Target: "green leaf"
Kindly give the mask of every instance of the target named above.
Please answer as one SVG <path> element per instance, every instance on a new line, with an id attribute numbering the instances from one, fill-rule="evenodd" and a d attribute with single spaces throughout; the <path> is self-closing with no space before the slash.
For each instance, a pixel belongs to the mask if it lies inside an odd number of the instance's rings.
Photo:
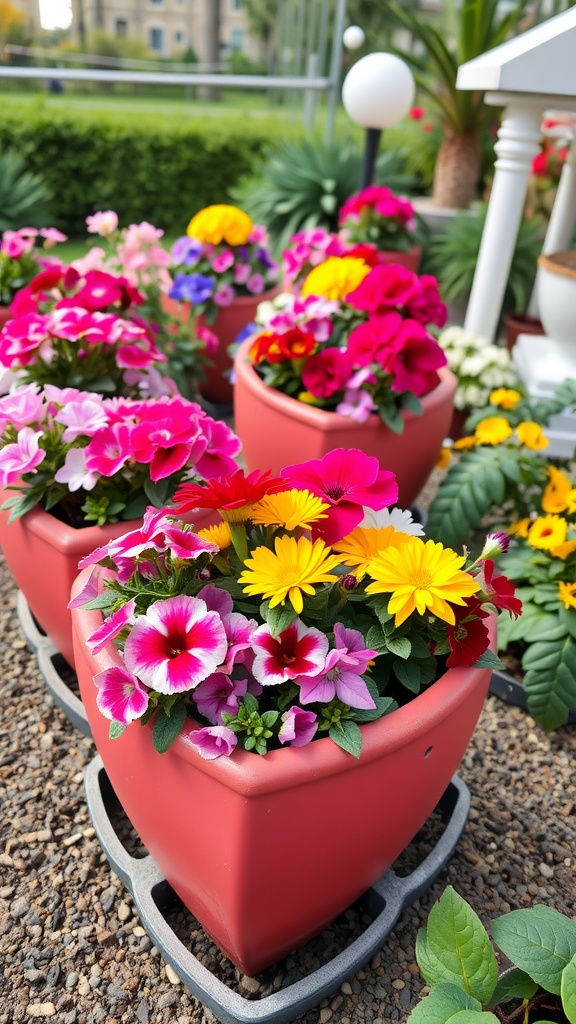
<path id="1" fill-rule="evenodd" d="M 242 699 L 242 703 L 250 714 L 258 711 L 258 702 L 254 695 L 247 692 Z"/>
<path id="2" fill-rule="evenodd" d="M 386 638 L 386 644 L 389 651 L 398 657 L 405 660 L 410 657 L 412 650 L 412 646 L 410 640 L 406 637 L 400 637 L 392 635 Z"/>
<path id="3" fill-rule="evenodd" d="M 522 664 L 529 711 L 540 725 L 548 732 L 566 723 L 569 709 L 576 708 L 576 641 L 570 636 L 559 640 L 532 642 L 524 653 Z"/>
<path id="4" fill-rule="evenodd" d="M 498 446 L 484 446 L 464 452 L 460 459 L 450 467 L 435 498 L 430 506 L 426 529 L 427 536 L 448 546 L 458 548 L 470 533 L 480 528 L 483 518 L 492 508 L 501 506 L 506 495 L 506 480 L 500 467 L 501 453 Z"/>
<path id="5" fill-rule="evenodd" d="M 153 741 L 155 750 L 159 753 L 164 753 L 175 739 L 183 727 L 186 716 L 186 708 L 183 700 L 173 705 L 168 715 L 163 707 L 161 708 L 153 726 Z"/>
<path id="6" fill-rule="evenodd" d="M 375 721 L 394 710 L 399 706 L 393 698 L 387 697 L 375 697 L 376 709 L 354 709 L 354 721 L 361 723 Z"/>
<path id="7" fill-rule="evenodd" d="M 342 722 L 340 726 L 332 725 L 329 730 L 329 735 L 332 740 L 345 751 L 351 754 L 356 758 L 360 758 L 362 743 L 360 729 L 356 723 L 348 719 Z"/>
<path id="8" fill-rule="evenodd" d="M 83 608 L 88 610 L 101 609 L 109 609 L 118 599 L 118 595 L 110 592 L 104 592 L 98 595 L 90 601 L 82 605 Z"/>
<path id="9" fill-rule="evenodd" d="M 419 693 L 422 686 L 426 685 L 435 679 L 437 668 L 435 659 L 431 656 L 427 659 L 411 659 L 407 661 L 403 661 L 399 659 L 395 660 L 393 664 L 393 670 L 397 678 L 406 688 L 415 693 Z"/>
<path id="10" fill-rule="evenodd" d="M 151 504 L 157 508 L 163 507 L 171 496 L 170 489 L 169 478 L 154 482 L 148 478 L 144 484 L 144 490 Z"/>
<path id="11" fill-rule="evenodd" d="M 541 905 L 530 908 L 512 911 L 493 921 L 490 928 L 494 941 L 511 962 L 527 974 L 539 985 L 556 995 L 560 995 L 562 971 L 576 954 L 576 924 L 554 909 Z"/>
<path id="12" fill-rule="evenodd" d="M 379 653 L 384 653 L 388 651 L 387 643 L 381 628 L 375 625 L 370 627 L 366 636 L 366 648 L 375 650 Z"/>
<path id="13" fill-rule="evenodd" d="M 488 648 L 477 660 L 472 667 L 500 669 L 504 667 L 501 661 L 493 651 Z"/>
<path id="14" fill-rule="evenodd" d="M 576 954 L 563 970 L 561 978 L 561 995 L 562 1005 L 567 1018 L 571 1024 L 576 1024 Z"/>
<path id="15" fill-rule="evenodd" d="M 429 995 L 422 1000 L 414 1009 L 408 1018 L 407 1024 L 447 1024 L 448 1021 L 452 1022 L 455 1014 L 462 1010 L 482 1011 L 481 1004 L 459 987 L 450 983 L 441 983 L 433 987 Z"/>
<path id="16" fill-rule="evenodd" d="M 516 968 L 513 968 L 505 973 L 499 980 L 497 984 L 492 997 L 488 1004 L 488 1008 L 509 1002 L 513 999 L 529 999 L 534 995 L 538 988 L 537 984 L 524 972 Z"/>
<path id="17" fill-rule="evenodd" d="M 497 983 L 498 967 L 490 939 L 477 915 L 452 887 L 448 886 L 429 914 L 426 932 L 427 967 L 435 976 L 424 975 L 429 982 L 451 982 L 484 1004 L 490 999 Z"/>
<path id="18" fill-rule="evenodd" d="M 295 621 L 298 616 L 289 601 L 271 608 L 267 601 L 260 606 L 260 612 L 270 628 L 272 636 L 276 637 Z"/>
<path id="19" fill-rule="evenodd" d="M 110 722 L 109 731 L 109 739 L 113 740 L 120 737 L 124 732 L 126 727 L 121 723 L 114 720 Z"/>

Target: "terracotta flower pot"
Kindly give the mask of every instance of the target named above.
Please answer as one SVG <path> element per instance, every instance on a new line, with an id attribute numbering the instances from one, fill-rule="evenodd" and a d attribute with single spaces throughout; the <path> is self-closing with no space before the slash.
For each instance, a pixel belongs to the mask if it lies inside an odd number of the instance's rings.
<path id="1" fill-rule="evenodd" d="M 214 322 L 207 325 L 203 316 L 198 316 L 198 324 L 205 326 L 217 335 L 219 342 L 216 352 L 210 354 L 210 364 L 204 369 L 204 379 L 198 385 L 200 394 L 210 402 L 217 405 L 231 405 L 233 398 L 233 386 L 230 379 L 233 363 L 228 353 L 228 346 L 233 343 L 242 329 L 254 320 L 259 303 L 273 299 L 280 291 L 280 287 L 274 287 L 257 296 L 240 296 L 233 301 L 229 307 L 221 307 Z M 163 301 L 164 308 L 174 316 L 182 316 L 185 322 L 190 320 L 191 310 L 189 303 L 179 303 L 166 297 Z"/>
<path id="2" fill-rule="evenodd" d="M 334 448 L 357 448 L 378 459 L 382 468 L 394 471 L 399 487 L 399 504 L 407 508 L 415 500 L 435 465 L 444 439 L 450 426 L 457 380 L 445 366 L 439 370 L 440 382 L 436 388 L 422 399 L 423 415 L 419 416 L 409 411 L 404 413 L 404 433 L 398 436 L 386 426 L 375 413 L 364 423 L 358 423 L 339 414 L 310 406 L 265 385 L 247 359 L 251 343 L 249 339 L 239 347 L 235 357 L 234 419 L 236 432 L 242 441 L 244 458 L 249 471 L 256 469 L 278 471 L 285 466 L 307 459 L 320 458 Z"/>
<path id="3" fill-rule="evenodd" d="M 379 255 L 380 261 L 385 264 L 396 263 L 415 273 L 418 273 L 422 254 L 421 246 L 413 245 L 408 252 L 393 250 L 380 250 Z"/>
<path id="4" fill-rule="evenodd" d="M 506 342 L 508 350 L 511 351 L 516 343 L 518 336 L 522 334 L 539 335 L 544 335 L 544 328 L 540 319 L 526 314 L 518 314 L 506 314 L 503 319 L 506 332 Z"/>
<path id="5" fill-rule="evenodd" d="M 122 661 L 113 644 L 91 657 L 85 642 L 102 622 L 101 612 L 74 609 L 73 622 L 76 667 L 83 700 L 96 744 L 114 789 L 132 823 L 166 879 L 228 957 L 245 973 L 254 974 L 304 943 L 360 896 L 400 854 L 429 816 L 456 771 L 481 712 L 491 672 L 485 669 L 452 669 L 410 703 L 377 722 L 363 725 L 363 750 L 359 761 L 344 752 L 326 737 L 304 747 L 275 750 L 262 757 L 240 750 L 214 761 L 204 761 L 187 737 L 197 727 L 191 719 L 165 755 L 154 752 L 151 727 L 132 723 L 117 740 L 109 740 L 109 723 L 97 710 L 94 674 Z M 86 571 L 75 582 L 74 593 L 86 583 Z"/>

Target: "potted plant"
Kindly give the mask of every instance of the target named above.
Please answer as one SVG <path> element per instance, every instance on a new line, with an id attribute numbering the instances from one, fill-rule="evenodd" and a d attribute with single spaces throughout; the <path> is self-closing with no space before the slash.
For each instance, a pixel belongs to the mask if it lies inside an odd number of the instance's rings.
<path id="1" fill-rule="evenodd" d="M 140 524 L 147 505 L 162 506 L 184 479 L 210 479 L 234 471 L 240 443 L 226 424 L 212 420 L 198 405 L 178 396 L 142 400 L 106 398 L 96 394 L 47 384 L 43 390 L 31 383 L 0 399 L 0 485 L 3 503 L 0 515 L 0 543 L 9 566 L 36 619 L 67 661 L 73 665 L 71 625 L 67 604 L 80 557 Z"/>
<path id="2" fill-rule="evenodd" d="M 382 262 L 392 262 L 400 264 L 415 272 L 419 269 L 422 250 L 416 239 L 418 224 L 414 208 L 406 198 L 395 194 L 386 186 L 372 185 L 349 197 L 339 211 L 339 226 L 342 239 L 357 244 L 374 244 L 381 255 Z"/>
<path id="3" fill-rule="evenodd" d="M 490 394 L 498 388 L 514 390 L 519 398 L 524 390 L 508 351 L 500 346 L 491 344 L 483 337 L 471 334 L 461 327 L 451 326 L 441 332 L 438 341 L 446 355 L 449 369 L 456 377 L 458 382 L 454 397 L 454 413 L 448 435 L 455 441 L 462 436 L 465 423 L 471 412 L 477 409 L 484 409 L 489 404 Z"/>
<path id="4" fill-rule="evenodd" d="M 200 385 L 200 393 L 214 404 L 229 404 L 232 400 L 232 385 L 230 379 L 232 364 L 228 349 L 243 328 L 252 321 L 259 301 L 277 290 L 278 266 L 271 256 L 265 227 L 254 224 L 242 210 L 228 205 L 213 205 L 198 212 L 189 223 L 186 236 L 177 240 L 172 248 L 172 266 L 173 282 L 168 294 L 170 299 L 183 304 L 180 311 L 187 318 L 192 314 L 198 335 L 205 345 L 207 358 L 212 364 L 204 372 L 204 379 Z"/>
<path id="5" fill-rule="evenodd" d="M 548 906 L 540 905 L 510 911 L 493 920 L 489 927 L 492 939 L 471 906 L 449 885 L 430 912 L 426 928 L 419 930 L 416 947 L 416 957 L 421 971 L 431 990 L 409 1015 L 407 1024 L 447 1024 L 460 1019 L 467 1024 L 571 1024 L 576 1020 L 576 922 Z M 511 963 L 511 967 L 499 976 L 493 941 Z"/>
<path id="6" fill-rule="evenodd" d="M 66 240 L 66 236 L 54 228 L 24 228 L 16 231 L 10 230 L 4 231 L 0 245 L 0 328 L 11 318 L 10 306 L 13 299 L 19 290 L 29 284 L 42 268 L 60 262 L 44 254 L 44 250 L 48 249 L 58 242 Z"/>
<path id="7" fill-rule="evenodd" d="M 460 761 L 481 708 L 493 662 L 491 604 L 520 611 L 503 576 L 487 595 L 482 583 L 501 542 L 491 537 L 476 563 L 426 540 L 408 512 L 389 508 L 398 494 L 393 475 L 358 450 L 337 450 L 320 459 L 285 468 L 280 476 L 242 472 L 205 486 L 183 484 L 175 496 L 176 510 L 217 509 L 222 521 L 197 535 L 183 530 L 175 509 L 148 513 L 142 529 L 87 557 L 73 593 L 74 644 L 79 682 L 96 745 L 124 809 L 166 878 L 224 951 L 246 973 L 255 973 L 310 937 L 364 891 L 394 859 L 426 819 Z M 281 905 L 270 915 L 270 892 L 282 891 Z M 375 791 L 379 793 L 379 814 L 371 810 Z M 343 812 L 347 828 L 333 828 Z"/>
<path id="8" fill-rule="evenodd" d="M 380 459 L 398 478 L 401 504 L 411 505 L 434 466 L 450 422 L 456 380 L 445 366 L 446 357 L 426 325 L 444 325 L 446 310 L 439 297 L 436 280 L 426 275 L 420 277 L 398 264 L 370 266 L 358 256 L 331 257 L 311 270 L 299 295 L 281 299 L 281 310 L 271 317 L 264 331 L 241 344 L 235 355 L 234 415 L 248 468 L 280 468 L 305 453 L 318 458 L 331 449 L 351 444 Z"/>

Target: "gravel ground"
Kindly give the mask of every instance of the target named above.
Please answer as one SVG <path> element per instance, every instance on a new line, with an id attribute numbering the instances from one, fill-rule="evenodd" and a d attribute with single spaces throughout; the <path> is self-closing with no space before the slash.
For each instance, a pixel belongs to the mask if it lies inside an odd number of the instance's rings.
<path id="1" fill-rule="evenodd" d="M 142 927 L 131 900 L 100 850 L 84 802 L 83 771 L 94 752 L 92 742 L 80 736 L 53 703 L 22 637 L 16 617 L 16 589 L 0 555 L 0 693 L 2 712 L 0 731 L 0 1024 L 52 1019 L 60 1024 L 214 1023 L 214 1016 L 194 999 L 164 963 Z M 507 910 L 544 902 L 576 919 L 576 730 L 564 729 L 549 737 L 523 712 L 489 697 L 460 772 L 472 793 L 472 811 L 456 853 L 431 890 L 404 913 L 381 950 L 340 992 L 303 1017 L 305 1024 L 405 1021 L 424 986 L 413 955 L 416 935 L 434 901 L 450 881 L 486 921 Z M 317 966 L 354 937 L 368 919 L 359 907 L 350 910 L 313 943 L 254 980 L 243 978 L 214 948 L 189 913 L 176 907 L 170 919 L 176 931 L 209 967 L 251 999 L 278 988 L 306 968 Z M 409 866 L 424 854 L 432 825 L 402 860 Z M 128 822 L 118 826 L 130 840 Z"/>

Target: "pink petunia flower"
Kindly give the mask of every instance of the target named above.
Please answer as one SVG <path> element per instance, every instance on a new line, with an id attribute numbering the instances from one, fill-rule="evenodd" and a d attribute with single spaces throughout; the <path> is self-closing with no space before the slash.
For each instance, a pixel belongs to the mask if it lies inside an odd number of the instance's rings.
<path id="1" fill-rule="evenodd" d="M 36 423 L 42 418 L 44 411 L 44 398 L 37 384 L 28 384 L 17 388 L 9 394 L 0 398 L 0 434 L 10 423 L 17 431 L 22 428 Z"/>
<path id="2" fill-rule="evenodd" d="M 100 211 L 86 218 L 87 232 L 97 234 L 107 237 L 115 232 L 118 227 L 118 215 L 113 211 Z"/>
<path id="3" fill-rule="evenodd" d="M 304 746 L 312 740 L 318 729 L 317 717 L 315 713 L 294 706 L 282 715 L 282 725 L 279 730 L 278 737 L 281 743 L 288 743 L 292 746 L 297 747 Z"/>
<path id="4" fill-rule="evenodd" d="M 212 261 L 212 269 L 217 273 L 223 273 L 234 265 L 234 255 L 231 250 L 225 249 L 216 255 Z"/>
<path id="5" fill-rule="evenodd" d="M 335 696 L 349 706 L 362 709 L 374 709 L 376 705 L 362 677 L 370 661 L 377 656 L 377 651 L 364 648 L 364 639 L 360 631 L 345 628 L 341 623 L 335 623 L 334 634 L 335 647 L 329 651 L 322 671 L 311 676 L 302 676 L 295 680 L 300 687 L 300 699 L 303 704 L 316 702 L 329 703 Z"/>
<path id="6" fill-rule="evenodd" d="M 214 724 L 221 724 L 221 716 L 223 712 L 233 715 L 237 712 L 240 700 L 247 692 L 247 678 L 232 680 L 229 675 L 222 672 L 216 672 L 200 683 L 194 691 L 193 697 L 200 713 Z"/>
<path id="7" fill-rule="evenodd" d="M 334 449 L 326 454 L 322 459 L 310 460 L 305 463 L 288 466 L 281 470 L 281 476 L 291 481 L 291 486 L 307 489 L 331 505 L 326 519 L 317 524 L 313 532 L 322 537 L 327 544 L 333 544 L 353 530 L 360 522 L 364 514 L 363 506 L 374 509 L 380 509 L 396 503 L 398 496 L 398 488 L 394 474 L 386 470 L 380 470 L 378 460 L 357 449 Z"/>
<path id="8" fill-rule="evenodd" d="M 357 288 L 347 295 L 347 303 L 356 309 L 379 314 L 395 309 L 405 308 L 418 291 L 418 276 L 399 264 L 387 264 L 374 267 L 366 276 Z"/>
<path id="9" fill-rule="evenodd" d="M 69 444 L 82 434 L 92 435 L 97 431 L 107 426 L 108 420 L 102 398 L 96 394 L 90 397 L 84 395 L 76 401 L 70 401 L 59 410 L 54 417 L 57 422 L 64 424 L 66 428 L 62 436 L 63 440 Z"/>
<path id="10" fill-rule="evenodd" d="M 229 284 L 223 284 L 214 292 L 213 299 L 214 303 L 221 307 L 229 307 L 235 298 L 235 293 L 233 287 Z"/>
<path id="11" fill-rule="evenodd" d="M 196 730 L 190 733 L 188 737 L 189 741 L 195 746 L 202 757 L 207 760 L 215 759 L 221 756 L 231 756 L 237 744 L 237 737 L 235 733 L 225 726 L 219 725 Z"/>
<path id="12" fill-rule="evenodd" d="M 85 463 L 87 468 L 105 477 L 111 477 L 121 469 L 132 456 L 131 429 L 127 424 L 117 423 L 100 430 L 94 435 L 86 449 Z"/>
<path id="13" fill-rule="evenodd" d="M 17 433 L 17 442 L 5 446 L 0 452 L 0 486 L 5 487 L 15 482 L 22 474 L 33 471 L 46 458 L 46 452 L 39 447 L 39 439 L 43 436 L 42 431 L 35 432 L 29 427 L 24 427 Z"/>
<path id="14" fill-rule="evenodd" d="M 135 619 L 135 600 L 131 599 L 124 604 L 121 608 L 117 610 L 87 640 L 86 644 L 92 654 L 96 654 L 103 650 L 121 631 L 124 627 L 133 623 Z"/>
<path id="15" fill-rule="evenodd" d="M 246 288 L 251 294 L 258 295 L 262 293 L 265 289 L 265 282 L 264 277 L 260 274 L 254 273 L 246 280 Z"/>
<path id="16" fill-rule="evenodd" d="M 192 689 L 214 672 L 221 663 L 227 651 L 226 633 L 219 616 L 213 612 L 209 612 L 204 601 L 185 595 L 181 595 L 154 603 L 144 615 L 138 616 L 125 645 L 124 656 L 127 668 L 153 689 L 165 694 L 185 692 Z"/>
<path id="17" fill-rule="evenodd" d="M 306 362 L 302 376 L 304 387 L 314 396 L 320 398 L 328 398 L 342 389 L 349 379 L 352 369 L 352 364 L 347 353 L 338 348 L 328 347 L 309 357 Z"/>
<path id="18" fill-rule="evenodd" d="M 261 626 L 252 634 L 252 645 L 257 651 L 252 667 L 252 672 L 257 681 L 264 686 L 279 685 L 287 680 L 303 675 L 312 675 L 322 670 L 328 649 L 328 641 L 324 633 L 312 627 L 307 627 L 301 620 L 297 619 L 276 637 L 273 636 L 268 625 Z"/>
<path id="19" fill-rule="evenodd" d="M 148 694 L 138 679 L 130 674 L 124 667 L 114 666 L 99 673 L 93 678 L 98 690 L 96 701 L 99 710 L 107 719 L 118 722 L 126 726 L 143 715 L 147 709 L 149 701 Z"/>

